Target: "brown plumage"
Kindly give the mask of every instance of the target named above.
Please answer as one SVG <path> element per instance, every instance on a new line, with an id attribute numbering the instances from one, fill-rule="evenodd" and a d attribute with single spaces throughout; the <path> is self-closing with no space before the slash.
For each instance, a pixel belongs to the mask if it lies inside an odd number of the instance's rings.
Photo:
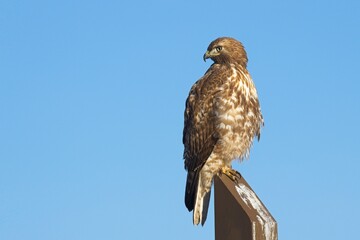
<path id="1" fill-rule="evenodd" d="M 255 86 L 246 68 L 247 64 L 247 55 L 242 44 L 233 38 L 223 37 L 215 40 L 210 44 L 204 56 L 204 60 L 211 58 L 214 62 L 204 75 L 192 87 L 186 102 L 183 137 L 185 169 L 188 171 L 185 195 L 185 204 L 189 211 L 193 211 L 193 224 L 205 223 L 209 201 L 211 186 L 214 176 L 220 172 L 231 171 L 231 160 L 247 158 L 254 136 L 260 137 L 260 129 L 263 124 L 263 119 Z"/>

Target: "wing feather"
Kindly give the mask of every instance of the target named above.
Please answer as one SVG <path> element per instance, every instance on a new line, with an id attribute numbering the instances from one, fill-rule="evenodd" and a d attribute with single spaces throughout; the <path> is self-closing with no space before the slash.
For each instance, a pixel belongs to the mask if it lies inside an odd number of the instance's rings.
<path id="1" fill-rule="evenodd" d="M 193 210 L 199 176 L 199 172 L 211 153 L 218 139 L 215 129 L 215 125 L 213 107 L 214 93 L 218 90 L 217 86 L 221 85 L 220 79 L 224 79 L 224 76 L 219 76 L 216 65 L 212 65 L 203 77 L 195 83 L 191 89 L 188 97 L 186 101 L 186 106 L 184 116 L 183 145 L 184 143 L 184 162 L 185 168 L 188 172 L 185 196 L 185 203 L 189 211 Z"/>

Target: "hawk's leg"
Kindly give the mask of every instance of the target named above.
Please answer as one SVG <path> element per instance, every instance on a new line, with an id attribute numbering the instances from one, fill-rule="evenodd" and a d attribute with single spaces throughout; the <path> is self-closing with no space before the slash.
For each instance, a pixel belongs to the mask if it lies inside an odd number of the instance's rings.
<path id="1" fill-rule="evenodd" d="M 228 177 L 233 181 L 236 183 L 238 183 L 241 178 L 241 174 L 237 171 L 228 166 L 225 166 L 221 168 L 220 174 L 224 174 Z"/>

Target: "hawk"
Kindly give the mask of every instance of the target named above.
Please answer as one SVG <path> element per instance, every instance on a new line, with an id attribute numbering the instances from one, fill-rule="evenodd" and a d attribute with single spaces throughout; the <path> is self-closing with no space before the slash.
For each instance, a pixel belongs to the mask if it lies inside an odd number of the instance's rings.
<path id="1" fill-rule="evenodd" d="M 247 69 L 247 54 L 242 44 L 234 38 L 223 37 L 217 39 L 210 43 L 203 57 L 204 61 L 209 58 L 215 61 L 206 72 L 192 87 L 186 102 L 184 117 L 183 141 L 184 147 L 184 164 L 187 171 L 187 177 L 185 195 L 185 204 L 188 210 L 193 212 L 193 225 L 204 224 L 206 220 L 210 196 L 211 187 L 215 174 L 223 173 L 233 179 L 238 174 L 231 166 L 231 162 L 236 159 L 242 160 L 248 156 L 255 135 L 260 140 L 260 129 L 264 123 L 255 86 Z"/>

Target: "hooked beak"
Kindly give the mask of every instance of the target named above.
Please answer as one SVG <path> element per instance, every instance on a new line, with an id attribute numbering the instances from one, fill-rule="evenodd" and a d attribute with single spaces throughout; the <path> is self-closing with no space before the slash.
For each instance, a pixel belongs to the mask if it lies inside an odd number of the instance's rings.
<path id="1" fill-rule="evenodd" d="M 209 51 L 205 51 L 207 52 L 203 55 L 203 59 L 206 63 L 206 59 L 210 58 L 210 56 L 211 56 Z"/>

